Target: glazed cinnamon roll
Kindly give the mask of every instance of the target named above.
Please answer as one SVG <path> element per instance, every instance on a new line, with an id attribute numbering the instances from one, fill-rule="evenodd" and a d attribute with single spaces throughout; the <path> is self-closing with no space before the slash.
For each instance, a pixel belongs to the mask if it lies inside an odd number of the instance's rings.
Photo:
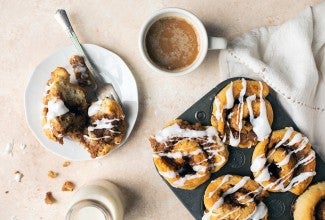
<path id="1" fill-rule="evenodd" d="M 312 149 L 309 140 L 300 133 L 295 131 L 292 127 L 288 127 L 281 130 L 273 131 L 270 138 L 261 142 L 255 147 L 252 158 L 251 172 L 252 171 L 256 181 L 266 189 L 266 190 L 274 192 L 282 192 L 289 191 L 297 195 L 299 195 L 305 190 L 312 180 L 313 176 L 316 174 L 315 171 L 316 164 L 315 153 Z"/>
<path id="2" fill-rule="evenodd" d="M 96 157 L 105 155 L 109 152 L 116 146 L 121 143 L 126 132 L 126 125 L 125 116 L 123 112 L 122 107 L 114 100 L 110 98 L 104 98 L 92 103 L 88 110 L 89 122 L 89 126 L 85 130 L 84 141 L 85 139 L 86 146 L 92 157 Z"/>
<path id="3" fill-rule="evenodd" d="M 293 216 L 295 220 L 324 220 L 325 218 L 325 182 L 321 182 L 309 187 L 303 194 L 298 197 L 293 208 Z"/>
<path id="4" fill-rule="evenodd" d="M 213 103 L 213 107 L 211 119 L 211 123 L 217 130 L 223 142 L 232 146 L 244 148 L 250 147 L 267 138 L 271 132 L 271 125 L 273 121 L 273 113 L 271 105 L 265 98 L 269 93 L 269 87 L 264 82 L 241 79 L 231 82 L 216 95 Z"/>
<path id="5" fill-rule="evenodd" d="M 221 168 L 226 162 L 228 158 L 228 152 L 225 146 L 220 141 L 215 128 L 211 126 L 206 127 L 199 124 L 192 125 L 187 122 L 178 119 L 167 124 L 165 128 L 161 130 L 158 134 L 149 138 L 153 152 L 154 162 L 161 176 L 162 176 L 174 187 L 184 189 L 193 189 L 206 181 L 210 178 L 211 172 L 215 172 Z"/>
<path id="6" fill-rule="evenodd" d="M 202 219 L 207 220 L 211 219 L 215 220 L 220 219 L 267 219 L 268 213 L 267 206 L 261 201 L 267 194 L 259 184 L 252 180 L 247 176 L 242 177 L 237 175 L 225 175 L 219 177 L 211 182 L 208 186 L 205 191 L 204 198 L 204 205 L 206 209 L 204 215 Z"/>

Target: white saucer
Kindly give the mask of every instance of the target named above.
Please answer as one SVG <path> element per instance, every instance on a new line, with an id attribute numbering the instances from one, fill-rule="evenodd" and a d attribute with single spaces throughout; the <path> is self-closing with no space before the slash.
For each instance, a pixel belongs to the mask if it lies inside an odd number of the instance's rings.
<path id="1" fill-rule="evenodd" d="M 47 138 L 44 133 L 41 125 L 42 107 L 42 99 L 46 84 L 50 77 L 51 72 L 57 67 L 63 67 L 67 69 L 69 73 L 73 73 L 69 63 L 69 58 L 73 55 L 78 54 L 72 45 L 60 49 L 48 57 L 39 64 L 34 71 L 31 76 L 25 92 L 25 110 L 28 124 L 38 141 L 48 150 L 69 160 L 88 160 L 92 159 L 86 149 L 80 145 L 67 138 L 64 138 L 64 144 L 62 145 Z M 138 110 L 138 94 L 136 82 L 132 73 L 123 60 L 116 54 L 108 50 L 93 44 L 83 44 L 84 48 L 94 64 L 102 74 L 103 78 L 108 82 L 112 83 L 116 89 L 122 103 L 128 125 L 128 129 L 123 142 L 120 146 L 126 141 L 132 130 L 136 121 Z"/>

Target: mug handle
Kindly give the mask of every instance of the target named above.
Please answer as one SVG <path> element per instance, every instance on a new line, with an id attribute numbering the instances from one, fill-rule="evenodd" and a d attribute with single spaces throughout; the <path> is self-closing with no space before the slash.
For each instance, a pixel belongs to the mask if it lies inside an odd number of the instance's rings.
<path id="1" fill-rule="evenodd" d="M 208 50 L 209 50 L 226 49 L 227 45 L 227 40 L 224 38 L 218 37 L 214 37 L 208 36 Z"/>

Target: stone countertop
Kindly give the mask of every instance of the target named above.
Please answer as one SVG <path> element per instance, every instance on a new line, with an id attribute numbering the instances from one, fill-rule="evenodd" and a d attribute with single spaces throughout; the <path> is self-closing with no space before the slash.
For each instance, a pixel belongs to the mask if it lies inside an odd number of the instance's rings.
<path id="1" fill-rule="evenodd" d="M 319 1 L 307 0 L 298 1 L 292 0 L 279 0 L 269 1 L 249 0 L 199 1 L 191 0 L 173 1 L 169 0 L 161 1 L 146 0 L 142 1 L 89 1 L 47 1 L 36 0 L 32 1 L 1 1 L 0 18 L 0 47 L 2 51 L 0 55 L 1 70 L 0 75 L 0 112 L 2 120 L 0 127 L 0 219 L 63 219 L 69 202 L 74 192 L 62 192 L 61 187 L 66 180 L 72 180 L 76 185 L 76 189 L 93 179 L 102 178 L 109 179 L 120 187 L 127 198 L 125 219 L 192 219 L 191 215 L 174 195 L 157 173 L 153 164 L 151 150 L 147 138 L 156 132 L 166 123 L 179 115 L 218 83 L 218 51 L 210 51 L 202 65 L 193 73 L 180 77 L 163 77 L 154 73 L 141 58 L 137 42 L 141 26 L 154 11 L 166 7 L 178 7 L 186 9 L 197 15 L 205 24 L 210 35 L 221 36 L 232 39 L 249 30 L 260 26 L 281 24 L 307 6 L 315 4 Z M 24 91 L 30 76 L 36 66 L 45 58 L 59 48 L 69 45 L 70 41 L 62 31 L 53 16 L 57 8 L 66 8 L 77 34 L 82 42 L 97 44 L 120 55 L 128 65 L 136 78 L 139 92 L 139 111 L 137 123 L 127 143 L 104 159 L 82 162 L 72 162 L 69 167 L 62 167 L 64 159 L 49 152 L 39 144 L 26 123 L 24 109 Z M 44 200 L 46 191 L 52 191 L 58 202 L 52 205 L 45 205 Z M 3 154 L 7 143 L 14 143 L 13 156 Z M 56 179 L 49 179 L 46 173 L 50 170 L 58 171 L 59 175 Z M 16 182 L 14 178 L 16 170 L 24 174 L 21 182 Z M 26 148 L 22 151 L 21 144 L 25 144 Z"/>

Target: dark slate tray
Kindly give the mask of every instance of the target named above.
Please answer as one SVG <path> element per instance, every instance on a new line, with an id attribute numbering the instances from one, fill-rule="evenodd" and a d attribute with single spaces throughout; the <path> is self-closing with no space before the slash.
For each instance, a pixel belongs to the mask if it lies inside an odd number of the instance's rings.
<path id="1" fill-rule="evenodd" d="M 249 176 L 253 179 L 251 171 L 250 172 L 251 159 L 254 148 L 246 149 L 237 148 L 229 146 L 228 148 L 229 154 L 228 162 L 217 172 L 212 174 L 209 180 L 194 190 L 186 190 L 174 188 L 167 182 L 166 183 L 182 203 L 188 209 L 195 219 L 202 219 L 204 209 L 203 200 L 203 196 L 206 188 L 211 181 L 220 176 L 227 174 L 235 174 L 243 176 Z M 177 118 L 193 123 L 199 122 L 205 125 L 211 125 L 210 121 L 213 101 L 216 94 L 229 83 L 240 78 L 233 78 L 222 82 L 214 88 Z M 269 218 L 270 220 L 274 219 L 289 220 L 293 219 L 292 214 L 292 206 L 296 200 L 297 196 L 290 192 L 274 193 L 270 192 L 268 197 L 264 199 L 264 203 L 267 205 Z M 276 130 L 291 126 L 297 131 L 300 131 L 288 114 L 277 101 L 275 92 L 273 90 L 267 97 L 273 108 L 274 116 L 274 120 L 271 129 Z M 325 164 L 317 154 L 316 163 L 316 173 L 311 184 L 320 181 L 325 180 Z"/>

